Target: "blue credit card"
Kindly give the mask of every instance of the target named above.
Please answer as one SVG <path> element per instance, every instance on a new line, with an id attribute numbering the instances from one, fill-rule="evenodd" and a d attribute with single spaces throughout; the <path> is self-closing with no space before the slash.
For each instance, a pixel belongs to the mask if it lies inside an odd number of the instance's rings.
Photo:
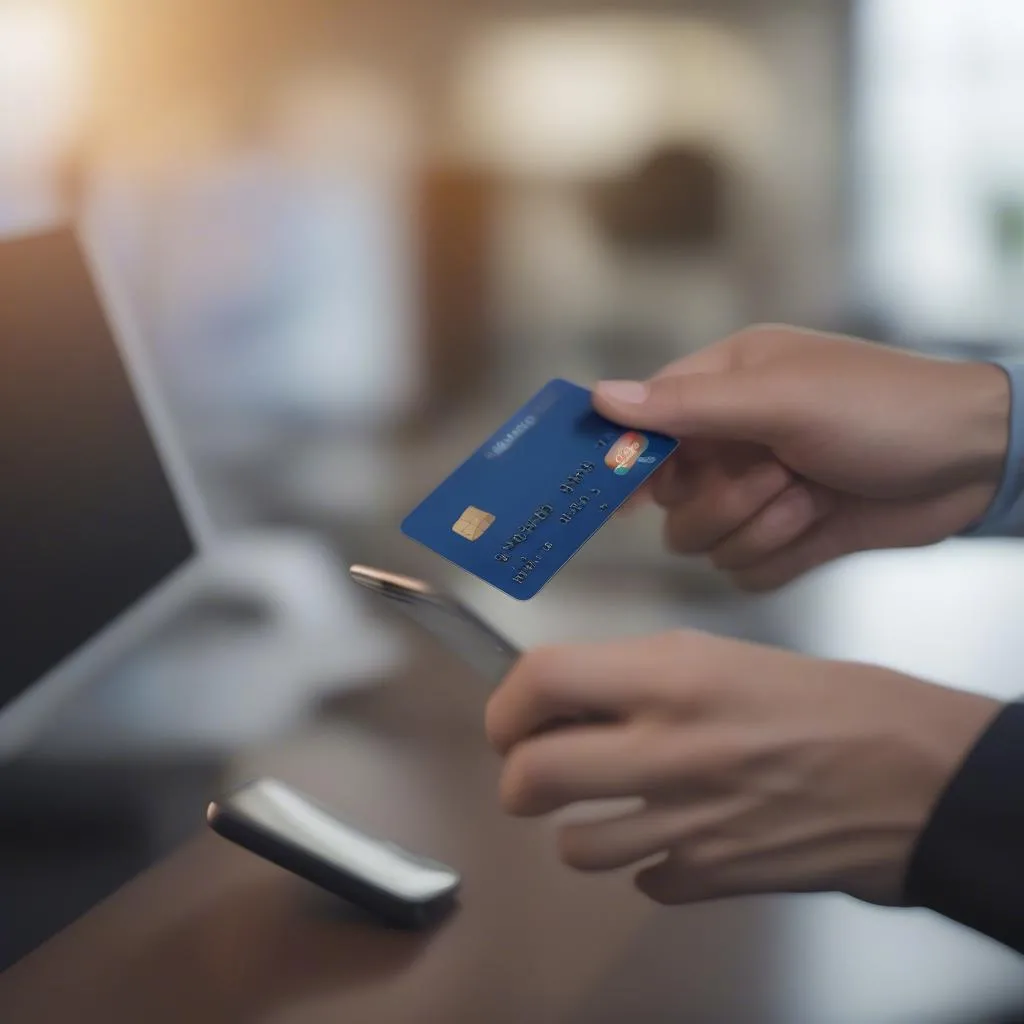
<path id="1" fill-rule="evenodd" d="M 552 380 L 423 501 L 402 523 L 403 533 L 510 596 L 522 600 L 533 598 L 547 583 L 676 449 L 679 441 L 660 434 L 629 430 L 606 419 L 592 409 L 591 392 L 566 380 Z"/>

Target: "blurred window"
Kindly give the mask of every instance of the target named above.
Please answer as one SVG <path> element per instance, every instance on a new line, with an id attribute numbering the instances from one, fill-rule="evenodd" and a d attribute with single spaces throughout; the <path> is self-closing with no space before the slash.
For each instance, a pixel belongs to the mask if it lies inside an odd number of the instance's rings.
<path id="1" fill-rule="evenodd" d="M 857 16 L 857 211 L 861 280 L 869 300 L 904 331 L 923 336 L 1024 344 L 1024 3 L 1010 0 L 862 0 Z"/>
<path id="2" fill-rule="evenodd" d="M 87 100 L 86 48 L 80 25 L 64 4 L 48 0 L 10 0 L 0 4 L 0 236 L 52 221 L 60 215 L 60 169 L 79 128 Z"/>

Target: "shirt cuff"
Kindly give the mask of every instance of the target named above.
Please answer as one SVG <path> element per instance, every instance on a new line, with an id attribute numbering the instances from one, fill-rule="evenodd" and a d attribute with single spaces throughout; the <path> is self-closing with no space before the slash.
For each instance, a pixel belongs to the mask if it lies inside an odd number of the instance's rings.
<path id="1" fill-rule="evenodd" d="M 1024 953 L 1024 704 L 1015 702 L 1004 709 L 974 747 L 940 799 L 916 846 L 905 883 L 906 904 L 928 908 Z"/>
<path id="2" fill-rule="evenodd" d="M 998 366 L 1007 374 L 1010 384 L 1010 424 L 1009 439 L 1001 484 L 990 506 L 983 518 L 965 531 L 963 537 L 1008 537 L 1024 535 L 1024 363 L 995 361 L 994 365 Z"/>

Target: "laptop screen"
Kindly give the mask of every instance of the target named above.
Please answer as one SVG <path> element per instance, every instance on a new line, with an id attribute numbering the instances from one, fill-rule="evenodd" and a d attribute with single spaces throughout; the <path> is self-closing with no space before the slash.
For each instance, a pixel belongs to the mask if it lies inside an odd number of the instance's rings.
<path id="1" fill-rule="evenodd" d="M 138 404 L 137 399 L 73 232 L 59 231 L 40 236 L 0 242 L 0 707 L 20 694 L 193 556 L 194 544 Z"/>

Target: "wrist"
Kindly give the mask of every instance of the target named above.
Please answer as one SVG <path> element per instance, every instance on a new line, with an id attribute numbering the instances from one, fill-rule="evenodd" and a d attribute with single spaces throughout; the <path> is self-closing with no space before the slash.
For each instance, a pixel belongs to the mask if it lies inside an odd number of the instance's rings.
<path id="1" fill-rule="evenodd" d="M 955 376 L 953 402 L 958 414 L 955 418 L 956 448 L 966 482 L 990 486 L 990 498 L 994 496 L 1004 475 L 1011 435 L 1011 384 L 1007 372 L 998 365 L 990 363 L 963 363 L 952 366 Z"/>

